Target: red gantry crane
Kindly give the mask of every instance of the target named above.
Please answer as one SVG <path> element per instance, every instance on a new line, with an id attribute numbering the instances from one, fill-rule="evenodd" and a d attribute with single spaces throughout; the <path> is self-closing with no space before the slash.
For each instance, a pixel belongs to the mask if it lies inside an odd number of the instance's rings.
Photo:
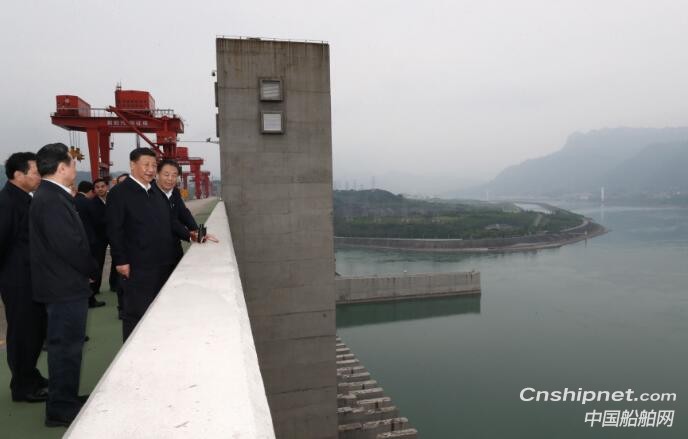
<path id="1" fill-rule="evenodd" d="M 86 132 L 92 178 L 109 178 L 111 145 L 110 140 L 112 133 L 135 133 L 152 147 L 159 159 L 168 158 L 176 160 L 183 168 L 182 176 L 183 188 L 188 189 L 189 176 L 194 181 L 196 198 L 204 198 L 210 196 L 210 173 L 201 169 L 204 160 L 199 157 L 188 157 L 188 148 L 177 145 L 177 135 L 184 132 L 184 124 L 181 118 L 170 109 L 156 109 L 154 99 L 148 91 L 124 90 L 118 85 L 115 91 L 115 105 L 102 109 L 92 109 L 88 103 L 76 95 L 56 95 L 57 106 L 56 111 L 51 117 L 52 123 L 69 131 Z M 155 142 L 148 137 L 145 133 L 155 133 Z M 188 166 L 188 171 L 183 169 Z"/>

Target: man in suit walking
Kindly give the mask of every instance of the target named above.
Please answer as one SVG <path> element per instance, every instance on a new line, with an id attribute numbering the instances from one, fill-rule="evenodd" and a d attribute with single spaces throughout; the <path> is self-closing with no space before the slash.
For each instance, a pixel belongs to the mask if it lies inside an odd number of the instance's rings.
<path id="1" fill-rule="evenodd" d="M 137 148 L 130 153 L 130 176 L 112 188 L 109 194 L 106 212 L 108 237 L 110 241 L 113 262 L 120 277 L 120 281 L 123 291 L 123 339 L 126 340 L 153 301 L 173 270 L 176 263 L 175 249 L 176 239 L 173 234 L 171 214 L 169 205 L 163 194 L 152 187 L 151 183 L 155 177 L 157 164 L 155 152 L 148 148 Z"/>
<path id="2" fill-rule="evenodd" d="M 96 276 L 97 264 L 91 255 L 87 236 L 75 206 L 69 187 L 76 177 L 76 164 L 63 143 L 45 145 L 37 152 L 37 167 L 44 181 L 34 195 L 29 214 L 30 254 L 34 300 L 46 304 L 47 318 L 47 342 L 49 379 L 49 391 L 46 406 L 45 426 L 68 426 L 78 413 L 85 399 L 78 395 L 83 346 L 85 337 L 88 299 L 92 293 L 88 282 Z"/>
<path id="3" fill-rule="evenodd" d="M 29 152 L 21 152 L 10 155 L 5 164 L 5 170 L 8 180 L 0 194 L 0 293 L 4 302 L 7 325 L 7 362 L 12 375 L 10 386 L 13 401 L 39 402 L 47 400 L 47 380 L 41 375 L 36 366 L 45 337 L 46 325 L 45 305 L 33 301 L 32 295 L 29 250 L 29 209 L 32 198 L 31 193 L 37 189 L 41 181 L 36 164 L 36 154 Z"/>
<path id="4" fill-rule="evenodd" d="M 94 202 L 99 202 L 94 191 L 94 184 L 88 181 L 81 181 L 78 185 L 78 192 L 75 196 L 75 205 L 81 219 L 88 238 L 92 254 L 101 267 L 104 261 L 104 253 L 105 249 L 103 247 L 103 262 L 101 262 L 98 256 L 100 248 L 102 245 L 102 237 L 98 235 L 98 227 L 104 227 L 104 218 L 97 218 Z M 94 308 L 106 305 L 105 301 L 99 301 L 95 298 L 100 289 L 100 275 L 91 284 L 92 294 L 89 300 L 89 308 Z M 105 241 L 105 248 L 107 244 Z"/>

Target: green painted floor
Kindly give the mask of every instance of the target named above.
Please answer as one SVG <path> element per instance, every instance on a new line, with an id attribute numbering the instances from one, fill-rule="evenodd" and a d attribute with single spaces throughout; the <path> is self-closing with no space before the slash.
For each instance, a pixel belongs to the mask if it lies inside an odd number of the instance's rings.
<path id="1" fill-rule="evenodd" d="M 97 298 L 106 302 L 106 306 L 89 310 L 87 325 L 87 334 L 91 340 L 85 343 L 82 366 L 80 394 L 87 394 L 92 391 L 122 345 L 121 321 L 117 317 L 117 297 L 115 293 L 109 291 L 109 286 L 105 277 L 103 289 Z M 3 345 L 0 349 L 0 439 L 60 438 L 66 432 L 65 428 L 48 428 L 44 426 L 44 419 L 45 403 L 40 403 L 33 404 L 12 402 L 9 388 L 10 374 L 6 359 L 6 352 Z M 217 202 L 213 202 L 195 215 L 197 222 L 204 223 Z M 38 367 L 44 376 L 48 377 L 45 351 L 39 359 Z"/>
<path id="2" fill-rule="evenodd" d="M 91 392 L 122 345 L 121 322 L 117 317 L 117 299 L 115 293 L 103 291 L 98 297 L 106 302 L 106 306 L 89 310 L 87 325 L 87 333 L 91 340 L 85 343 L 82 367 L 80 393 L 86 394 Z M 43 426 L 45 403 L 40 403 L 33 404 L 12 402 L 9 387 L 10 375 L 6 360 L 6 353 L 4 349 L 0 353 L 0 439 L 61 438 L 66 428 L 47 428 Z M 39 370 L 47 377 L 46 353 L 44 351 L 39 360 Z"/>

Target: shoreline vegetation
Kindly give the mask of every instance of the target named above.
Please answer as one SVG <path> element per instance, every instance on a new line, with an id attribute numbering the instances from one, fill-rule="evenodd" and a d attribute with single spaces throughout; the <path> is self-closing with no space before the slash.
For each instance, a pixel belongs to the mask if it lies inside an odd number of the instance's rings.
<path id="1" fill-rule="evenodd" d="M 334 191 L 334 213 L 335 245 L 339 247 L 359 247 L 416 251 L 479 253 L 498 253 L 532 251 L 557 247 L 589 239 L 607 233 L 606 228 L 581 215 L 545 203 L 506 202 L 492 203 L 469 200 L 422 200 L 410 199 L 381 190 Z"/>

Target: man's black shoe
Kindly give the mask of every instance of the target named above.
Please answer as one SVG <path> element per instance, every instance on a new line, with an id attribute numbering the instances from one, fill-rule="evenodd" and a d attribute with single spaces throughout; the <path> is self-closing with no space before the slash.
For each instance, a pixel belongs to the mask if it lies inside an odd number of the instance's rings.
<path id="1" fill-rule="evenodd" d="M 45 426 L 48 427 L 69 427 L 73 419 L 71 419 L 55 418 L 46 416 L 45 421 Z"/>
<path id="2" fill-rule="evenodd" d="M 99 301 L 94 299 L 93 300 L 89 300 L 89 308 L 95 308 L 104 306 L 107 304 L 103 301 Z"/>
<path id="3" fill-rule="evenodd" d="M 90 338 L 87 334 L 84 339 L 84 342 L 86 342 L 90 341 Z"/>
<path id="4" fill-rule="evenodd" d="M 15 402 L 27 402 L 31 403 L 44 402 L 47 400 L 48 394 L 47 389 L 41 388 L 30 393 L 23 395 L 12 395 L 12 400 Z"/>

